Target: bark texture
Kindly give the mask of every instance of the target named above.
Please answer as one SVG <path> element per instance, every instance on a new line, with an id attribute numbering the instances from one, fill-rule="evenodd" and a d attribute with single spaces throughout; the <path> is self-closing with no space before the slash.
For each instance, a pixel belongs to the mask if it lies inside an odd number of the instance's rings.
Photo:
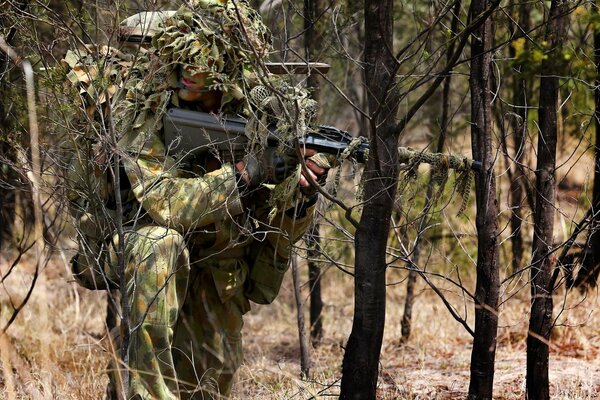
<path id="1" fill-rule="evenodd" d="M 398 169 L 397 141 L 399 132 L 394 121 L 398 108 L 397 89 L 393 86 L 394 78 L 393 73 L 396 62 L 389 50 L 392 46 L 393 19 L 393 2 L 389 0 L 365 1 L 365 74 L 370 118 L 371 152 L 364 174 L 364 196 L 366 200 L 356 234 L 355 242 L 356 254 L 354 319 L 351 334 L 347 344 L 342 368 L 341 399 L 375 399 L 379 360 L 385 321 L 385 297 L 386 247 L 390 226 L 390 219 L 396 192 Z"/>
<path id="2" fill-rule="evenodd" d="M 559 89 L 559 77 L 561 70 L 559 49 L 566 33 L 568 2 L 553 0 L 546 29 L 546 40 L 550 45 L 548 58 L 542 62 L 541 70 L 539 112 L 539 133 L 537 149 L 536 184 L 536 197 L 534 219 L 534 235 L 532 248 L 531 283 L 531 311 L 527 344 L 527 368 L 526 389 L 527 399 L 549 399 L 549 378 L 548 374 L 549 354 L 548 344 L 552 328 L 552 314 L 553 300 L 550 286 L 552 269 L 552 263 L 550 250 L 553 245 L 553 238 L 556 186 L 555 170 L 556 166 L 557 124 L 557 112 Z"/>
<path id="3" fill-rule="evenodd" d="M 319 224 L 317 220 L 307 234 L 306 238 L 308 250 L 307 250 L 309 274 L 310 302 L 310 334 L 312 345 L 316 347 L 319 343 L 323 336 L 323 324 L 322 320 L 323 302 L 321 292 L 321 270 L 317 262 L 313 261 L 318 257 L 320 249 Z M 308 62 L 318 61 L 318 46 L 323 39 L 321 33 L 317 27 L 317 22 L 321 15 L 323 6 L 321 0 L 304 0 L 304 19 L 305 41 L 305 51 L 306 57 Z M 309 74 L 307 81 L 307 86 L 311 93 L 312 98 L 318 102 L 320 99 L 320 87 L 319 76 L 316 74 Z"/>
<path id="4" fill-rule="evenodd" d="M 476 223 L 478 244 L 477 267 L 477 279 L 475 295 L 475 333 L 471 359 L 469 399 L 492 399 L 498 318 L 499 276 L 498 254 L 498 211 L 494 165 L 491 101 L 490 79 L 492 55 L 490 51 L 493 37 L 492 21 L 489 17 L 474 33 L 471 44 L 471 71 L 470 80 L 471 102 L 471 117 L 472 123 L 471 132 L 473 159 L 482 161 L 482 170 L 475 178 L 476 201 L 477 207 Z M 476 17 L 487 9 L 492 3 L 486 0 L 477 0 L 472 2 L 472 16 Z"/>

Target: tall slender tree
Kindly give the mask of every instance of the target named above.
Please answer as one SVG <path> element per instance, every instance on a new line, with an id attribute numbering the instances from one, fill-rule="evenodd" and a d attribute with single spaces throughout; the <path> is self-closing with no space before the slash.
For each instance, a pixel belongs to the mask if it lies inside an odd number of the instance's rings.
<path id="1" fill-rule="evenodd" d="M 413 253 L 409 267 L 409 272 L 407 280 L 407 286 L 403 317 L 401 321 L 401 330 L 402 340 L 406 341 L 410 338 L 412 322 L 412 314 L 414 299 L 414 292 L 418 273 L 415 269 L 419 264 L 423 239 L 421 232 L 425 230 L 430 221 L 430 217 L 429 213 L 433 206 L 432 202 L 433 190 L 432 178 L 430 175 L 430 182 L 428 186 L 426 197 L 426 203 L 419 225 L 418 237 L 416 238 Z M 440 124 L 440 131 L 436 147 L 436 152 L 441 153 L 444 149 L 448 129 L 450 121 L 450 91 L 452 76 L 450 71 L 444 80 L 442 92 L 442 106 Z M 460 20 L 460 12 L 463 2 L 459 0 L 455 2 L 452 15 L 451 30 L 453 34 L 457 34 L 458 27 Z M 446 61 L 448 64 L 454 52 L 455 42 L 451 42 L 446 57 Z"/>
<path id="2" fill-rule="evenodd" d="M 396 193 L 397 179 L 399 171 L 397 147 L 399 131 L 396 126 L 395 119 L 399 103 L 397 91 L 393 84 L 395 77 L 396 59 L 390 51 L 393 47 L 393 0 L 368 1 L 364 2 L 365 22 L 365 81 L 367 86 L 371 142 L 371 153 L 364 174 L 364 198 L 368 199 L 368 206 L 364 207 L 356 233 L 355 292 L 354 319 L 343 362 L 343 374 L 340 399 L 374 399 L 378 375 L 379 360 L 385 321 L 386 247 L 390 226 L 390 219 Z"/>
<path id="3" fill-rule="evenodd" d="M 28 189 L 19 175 L 15 148 L 15 144 L 27 146 L 21 143 L 25 138 L 17 134 L 20 130 L 19 126 L 25 119 L 26 106 L 22 95 L 24 88 L 21 82 L 23 78 L 22 73 L 4 52 L 0 50 L 0 185 L 0 249 L 3 245 L 4 240 L 9 239 L 13 240 L 20 236 L 23 243 L 17 243 L 17 247 L 27 246 L 33 218 L 30 196 L 26 193 Z M 0 13 L 0 34 L 8 46 L 16 46 L 18 39 L 18 33 L 17 28 L 14 24 L 14 19 L 25 11 L 28 6 L 28 1 L 15 1 L 12 6 L 13 12 L 9 14 Z M 19 231 L 15 233 L 14 228 Z"/>
<path id="4" fill-rule="evenodd" d="M 321 270 L 318 263 L 315 261 L 318 256 L 320 243 L 319 233 L 320 225 L 317 219 L 307 233 L 306 237 L 307 245 L 309 276 L 310 302 L 310 335 L 313 346 L 317 346 L 323 335 L 323 323 L 322 319 L 323 307 L 323 302 L 321 292 Z M 304 17 L 305 53 L 308 62 L 316 61 L 318 53 L 318 46 L 322 41 L 322 35 L 317 26 L 317 22 L 322 13 L 323 7 L 321 0 L 304 0 Z M 318 102 L 320 98 L 320 85 L 318 73 L 309 73 L 307 81 L 307 85 L 311 93 L 312 98 Z"/>
<path id="5" fill-rule="evenodd" d="M 549 399 L 549 344 L 552 327 L 552 314 L 553 304 L 551 282 L 552 262 L 550 249 L 553 245 L 553 238 L 556 186 L 556 174 L 557 116 L 559 81 L 559 77 L 562 71 L 561 64 L 560 49 L 566 34 L 568 19 L 569 3 L 561 0 L 552 0 L 550 11 L 546 25 L 545 41 L 549 44 L 547 58 L 543 60 L 541 67 L 539 110 L 539 127 L 537 151 L 536 182 L 536 197 L 534 219 L 534 235 L 532 249 L 531 282 L 531 311 L 527 341 L 527 366 L 526 389 L 528 399 Z"/>
<path id="6" fill-rule="evenodd" d="M 512 268 L 513 272 L 521 271 L 524 251 L 524 245 L 522 227 L 523 217 L 522 208 L 524 204 L 524 187 L 528 184 L 523 165 L 526 143 L 529 100 L 528 91 L 528 83 L 524 71 L 525 65 L 521 63 L 516 65 L 513 71 L 514 75 L 512 84 L 513 88 L 513 103 L 515 107 L 515 117 L 512 124 L 514 139 L 514 157 L 512 161 L 515 165 L 510 185 L 511 224 L 512 261 Z M 530 19 L 530 12 L 531 4 L 521 1 L 518 7 L 518 24 L 514 30 L 514 34 L 528 33 L 531 24 Z M 528 45 L 526 41 L 524 47 Z"/>
<path id="7" fill-rule="evenodd" d="M 365 45 L 364 58 L 365 80 L 367 91 L 370 150 L 369 159 L 363 175 L 364 186 L 363 197 L 366 201 L 357 228 L 355 240 L 356 255 L 355 264 L 355 298 L 353 326 L 343 361 L 343 374 L 340 399 L 374 399 L 378 373 L 378 367 L 385 317 L 385 290 L 386 250 L 391 214 L 396 194 L 399 170 L 397 144 L 399 136 L 417 112 L 437 90 L 444 80 L 446 75 L 457 63 L 471 33 L 484 23 L 499 5 L 499 0 L 484 2 L 490 6 L 481 13 L 471 13 L 474 17 L 471 22 L 455 39 L 458 44 L 446 65 L 434 74 L 434 67 L 429 71 L 436 77 L 431 78 L 427 73 L 413 88 L 428 84 L 427 88 L 396 123 L 395 118 L 401 98 L 412 91 L 400 93 L 396 87 L 396 74 L 401 63 L 400 59 L 412 46 L 406 46 L 396 55 L 392 54 L 393 0 L 376 1 L 368 0 L 365 4 Z M 428 26 L 420 33 L 426 41 L 432 26 Z"/>
<path id="8" fill-rule="evenodd" d="M 475 297 L 475 331 L 471 362 L 471 371 L 469 391 L 469 399 L 492 399 L 498 316 L 499 278 L 498 252 L 498 209 L 494 168 L 494 160 L 492 124 L 490 79 L 492 54 L 491 50 L 493 34 L 492 21 L 490 16 L 474 33 L 471 40 L 471 68 L 470 81 L 471 103 L 471 134 L 473 158 L 482 162 L 482 171 L 476 176 L 475 185 L 477 210 L 476 223 L 478 244 L 477 263 L 477 279 Z M 473 0 L 472 5 L 472 16 L 476 17 L 482 13 L 492 4 L 487 0 Z"/>
<path id="9" fill-rule="evenodd" d="M 593 25 L 594 33 L 594 59 L 597 73 L 594 88 L 595 101 L 594 122 L 595 129 L 594 166 L 594 179 L 592 197 L 592 219 L 588 232 L 587 245 L 581 256 L 580 264 L 580 268 L 575 277 L 568 276 L 568 285 L 583 288 L 592 287 L 596 286 L 598 277 L 600 274 L 600 28 L 597 23 Z M 592 12 L 596 19 L 600 14 L 600 1 L 595 1 L 592 5 Z"/>

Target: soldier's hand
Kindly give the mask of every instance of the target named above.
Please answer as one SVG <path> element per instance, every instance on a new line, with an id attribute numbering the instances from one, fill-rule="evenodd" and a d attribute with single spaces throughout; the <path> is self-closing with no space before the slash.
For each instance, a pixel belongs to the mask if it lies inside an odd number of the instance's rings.
<path id="1" fill-rule="evenodd" d="M 309 175 L 316 182 L 321 183 L 321 178 L 327 176 L 328 169 L 319 166 L 312 160 L 309 158 L 317 154 L 317 151 L 313 149 L 303 149 L 303 153 L 304 159 L 306 166 L 306 170 L 303 169 L 301 177 L 300 176 L 299 187 L 308 189 L 312 187 L 309 180 L 306 175 Z"/>
<path id="2" fill-rule="evenodd" d="M 282 182 L 291 174 L 295 171 L 298 164 L 297 156 L 279 152 L 275 147 L 268 147 L 258 154 L 251 153 L 246 155 L 242 161 L 235 164 L 236 168 L 247 185 L 254 188 L 262 183 L 270 183 L 277 184 Z"/>
<path id="3" fill-rule="evenodd" d="M 272 183 L 277 184 L 282 182 L 291 174 L 295 171 L 298 164 L 297 158 L 293 155 L 279 153 L 276 148 L 266 148 L 260 155 L 250 154 L 244 157 L 243 161 L 238 162 L 235 166 L 244 182 L 248 187 L 255 187 L 263 183 Z M 328 169 L 322 167 L 309 158 L 318 153 L 312 149 L 303 149 L 302 152 L 306 166 L 306 170 L 303 170 L 299 180 L 299 185 L 304 191 L 317 192 L 311 184 L 309 177 L 316 182 L 320 183 L 322 177 L 326 176 Z"/>

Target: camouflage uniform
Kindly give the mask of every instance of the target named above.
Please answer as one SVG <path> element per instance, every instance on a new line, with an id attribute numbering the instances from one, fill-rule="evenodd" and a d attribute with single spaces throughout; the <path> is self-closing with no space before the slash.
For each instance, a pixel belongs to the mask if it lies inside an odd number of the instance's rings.
<path id="1" fill-rule="evenodd" d="M 142 394 L 143 398 L 169 398 L 179 391 L 205 389 L 227 395 L 231 388 L 232 378 L 242 359 L 241 344 L 242 315 L 250 309 L 248 298 L 261 303 L 271 302 L 278 292 L 281 277 L 287 268 L 291 243 L 301 237 L 311 221 L 312 209 L 296 211 L 292 208 L 278 214 L 272 222 L 267 224 L 270 207 L 262 206 L 247 210 L 243 209 L 232 165 L 224 165 L 221 169 L 193 178 L 181 177 L 187 173 L 172 166 L 158 137 L 146 140 L 147 146 L 123 160 L 136 199 L 143 207 L 142 221 L 148 218 L 148 223 L 126 234 L 126 270 L 128 282 L 128 294 L 132 305 L 131 324 L 133 328 L 129 350 L 131 374 L 131 394 Z M 266 204 L 267 193 L 260 191 L 248 195 L 252 204 Z M 109 279 L 117 282 L 116 255 L 113 250 L 110 258 Z M 254 272 L 255 279 L 249 279 Z"/>
<path id="2" fill-rule="evenodd" d="M 210 72 L 217 89 L 223 93 L 222 111 L 239 112 L 248 106 L 240 94 L 248 85 L 246 68 L 235 59 L 221 61 L 223 52 L 249 62 L 251 57 L 262 56 L 267 46 L 262 41 L 266 31 L 243 1 L 235 3 L 241 5 L 242 17 L 254 21 L 244 33 L 255 50 L 250 52 L 248 46 L 230 46 L 220 52 L 213 52 L 217 38 L 212 38 L 212 52 L 200 50 L 183 60 L 163 51 L 160 59 L 149 59 L 127 72 L 122 97 L 115 108 L 116 132 L 126 132 L 118 141 L 121 164 L 130 188 L 126 194 L 124 252 L 128 299 L 131 306 L 131 336 L 128 350 L 130 381 L 128 398 L 138 396 L 145 399 L 208 398 L 212 395 L 228 396 L 234 374 L 242 360 L 241 331 L 243 324 L 242 316 L 250 309 L 249 300 L 263 304 L 270 303 L 276 296 L 287 267 L 292 243 L 301 237 L 312 220 L 314 198 L 307 199 L 298 191 L 276 206 L 270 201 L 270 191 L 264 187 L 241 195 L 233 164 L 222 164 L 219 169 L 205 173 L 193 173 L 179 165 L 167 152 L 162 135 L 162 115 L 171 104 L 180 105 L 175 88 L 176 65 L 184 62 Z M 77 150 L 70 166 L 70 198 L 77 218 L 83 246 L 76 271 L 94 271 L 92 287 L 114 286 L 118 280 L 118 237 L 114 228 L 114 212 L 105 208 L 107 194 L 111 191 L 102 162 L 83 158 Z M 182 37 L 181 23 L 205 23 L 199 15 L 183 7 L 153 39 L 156 49 L 166 49 Z M 231 2 L 215 0 L 197 2 L 198 9 L 213 18 L 227 8 L 232 12 Z M 226 32 L 235 32 L 238 26 L 220 21 Z"/>

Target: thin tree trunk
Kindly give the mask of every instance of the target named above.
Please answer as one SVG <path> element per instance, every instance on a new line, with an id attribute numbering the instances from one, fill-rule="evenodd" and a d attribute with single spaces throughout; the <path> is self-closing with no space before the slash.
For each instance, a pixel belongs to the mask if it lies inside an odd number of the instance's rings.
<path id="1" fill-rule="evenodd" d="M 498 212 L 494 166 L 490 78 L 490 69 L 492 55 L 490 51 L 493 37 L 492 21 L 489 17 L 486 22 L 477 29 L 472 37 L 471 50 L 472 55 L 470 83 L 471 97 L 471 115 L 472 125 L 471 132 L 473 158 L 482 162 L 482 172 L 476 176 L 475 184 L 477 208 L 476 223 L 478 241 L 477 272 L 477 279 L 475 295 L 475 331 L 471 361 L 471 368 L 469 392 L 469 399 L 492 399 L 498 319 L 499 276 L 498 251 Z M 484 11 L 490 3 L 486 0 L 477 0 L 472 3 L 472 16 L 475 17 Z"/>
<path id="2" fill-rule="evenodd" d="M 352 331 L 347 344 L 342 368 L 341 399 L 375 399 L 380 354 L 385 323 L 386 263 L 386 247 L 390 226 L 390 220 L 396 193 L 398 170 L 397 142 L 399 131 L 394 120 L 397 113 L 399 101 L 396 88 L 392 85 L 394 77 L 391 73 L 395 70 L 395 59 L 388 49 L 392 48 L 393 16 L 393 0 L 365 1 L 365 76 L 369 105 L 371 142 L 371 153 L 364 174 L 364 196 L 366 200 L 357 230 L 355 240 L 356 255 L 355 266 L 355 301 Z"/>
<path id="3" fill-rule="evenodd" d="M 574 286 L 579 287 L 592 287 L 596 286 L 598 277 L 600 273 L 600 218 L 599 214 L 600 210 L 600 85 L 600 29 L 594 24 L 594 53 L 597 73 L 595 83 L 595 111 L 594 115 L 595 119 L 595 133 L 596 137 L 594 153 L 595 164 L 593 189 L 592 198 L 592 220 L 590 225 L 585 253 L 581 260 L 581 267 L 574 281 Z M 600 2 L 597 0 L 592 7 L 592 11 L 597 17 L 599 14 Z"/>
<path id="4" fill-rule="evenodd" d="M 419 265 L 421 239 L 414 244 L 413 254 L 407 280 L 406 296 L 405 300 L 403 316 L 401 322 L 401 342 L 407 342 L 410 338 L 412 326 L 412 315 L 414 300 L 414 290 L 416 283 L 418 273 L 413 268 Z"/>
<path id="5" fill-rule="evenodd" d="M 118 350 L 112 347 L 114 344 L 112 335 L 113 329 L 119 326 L 119 295 L 120 291 L 116 288 L 111 290 L 106 290 L 107 303 L 105 323 L 107 330 L 107 334 L 111 341 L 111 349 L 116 352 Z M 106 400 L 119 400 L 124 398 L 125 396 L 119 397 L 119 382 L 114 382 L 110 380 L 106 388 L 105 397 Z M 115 365 L 119 365 L 116 361 Z"/>
<path id="6" fill-rule="evenodd" d="M 25 78 L 28 135 L 29 140 L 28 144 L 30 156 L 29 161 L 25 151 L 17 151 L 18 163 L 25 173 L 30 191 L 34 218 L 32 231 L 36 262 L 35 270 L 27 292 L 19 304 L 14 307 L 12 314 L 2 329 L 0 334 L 4 334 L 30 299 L 32 293 L 40 273 L 47 262 L 46 245 L 44 237 L 43 205 L 41 199 L 42 172 L 40 142 L 39 137 L 39 127 L 37 113 L 35 82 L 33 69 L 29 60 L 25 59 L 15 52 L 13 48 L 6 42 L 4 36 L 0 35 L 0 50 L 16 65 L 20 68 Z"/>
<path id="7" fill-rule="evenodd" d="M 117 260 L 118 270 L 121 317 L 120 322 L 120 343 L 121 347 L 119 353 L 121 360 L 125 366 L 129 365 L 129 355 L 128 351 L 131 334 L 131 330 L 130 317 L 131 313 L 127 288 L 126 266 L 125 253 L 125 234 L 123 216 L 123 200 L 121 197 L 121 176 L 120 171 L 121 165 L 120 158 L 120 154 L 115 152 L 111 161 L 112 165 L 110 170 L 114 184 L 114 189 L 116 205 L 116 229 L 118 242 L 115 246 L 115 250 L 117 254 Z M 108 133 L 111 141 L 111 145 L 116 149 L 117 137 L 112 111 L 113 112 L 108 101 Z M 128 368 L 122 368 L 119 374 L 121 381 L 121 391 L 125 397 L 129 391 L 130 375 Z"/>
<path id="8" fill-rule="evenodd" d="M 524 186 L 527 178 L 520 165 L 524 160 L 527 133 L 528 107 L 529 98 L 528 94 L 527 81 L 521 73 L 523 65 L 516 66 L 517 71 L 514 75 L 513 88 L 513 102 L 515 109 L 516 118 L 513 119 L 513 129 L 515 153 L 513 161 L 516 166 L 510 189 L 511 221 L 510 219 L 512 251 L 513 255 L 511 261 L 513 274 L 521 270 L 524 251 L 524 246 L 522 228 L 523 213 L 521 208 L 524 204 Z M 523 2 L 519 5 L 518 31 L 528 32 L 530 28 L 530 4 Z"/>
<path id="9" fill-rule="evenodd" d="M 318 264 L 314 260 L 318 257 L 319 247 L 319 224 L 317 220 L 306 235 L 308 259 L 310 298 L 310 334 L 312 345 L 316 347 L 319 343 L 323 336 L 323 326 L 322 321 L 323 303 L 321 291 L 321 271 Z M 322 35 L 315 26 L 316 22 L 322 11 L 322 4 L 321 0 L 304 0 L 304 7 L 305 51 L 307 61 L 316 61 L 318 45 L 322 40 Z M 319 103 L 320 97 L 320 83 L 317 74 L 309 74 L 307 82 L 307 86 L 311 92 L 311 97 Z"/>
<path id="10" fill-rule="evenodd" d="M 414 291 L 418 273 L 413 268 L 419 265 L 422 242 L 422 238 L 421 234 L 429 222 L 429 212 L 432 206 L 431 201 L 433 188 L 430 176 L 426 199 L 426 205 L 419 226 L 418 236 L 415 242 L 413 253 L 407 280 L 407 286 L 404 313 L 401 322 L 401 329 L 402 341 L 405 342 L 409 340 L 411 332 L 412 318 L 412 312 L 414 301 Z M 449 119 L 451 71 L 443 82 L 442 114 L 440 124 L 440 133 L 437 144 L 436 152 L 441 153 L 444 148 Z M 451 27 L 451 31 L 456 35 L 460 18 L 461 1 L 457 1 L 454 7 Z M 454 53 L 455 42 L 452 43 L 447 52 L 447 64 Z"/>
<path id="11" fill-rule="evenodd" d="M 304 307 L 304 303 L 302 300 L 301 291 L 300 272 L 297 263 L 296 256 L 294 253 L 291 258 L 293 283 L 294 289 L 295 300 L 297 308 L 297 321 L 299 337 L 299 344 L 301 356 L 301 378 L 305 378 L 309 377 L 310 371 L 310 356 L 308 346 L 308 342 L 305 333 Z"/>
<path id="12" fill-rule="evenodd" d="M 313 347 L 317 347 L 322 339 L 324 334 L 322 317 L 324 304 L 322 299 L 321 290 L 321 270 L 318 264 L 315 260 L 319 255 L 320 251 L 319 223 L 315 223 L 310 229 L 307 236 L 307 251 L 309 271 L 310 303 L 310 336 Z"/>
<path id="13" fill-rule="evenodd" d="M 557 55 L 566 32 L 568 3 L 560 0 L 552 0 L 545 40 L 551 45 L 547 60 L 542 61 L 540 87 L 539 116 L 539 132 L 537 152 L 536 183 L 536 201 L 534 217 L 534 235 L 532 249 L 531 282 L 531 311 L 527 344 L 527 367 L 526 390 L 528 399 L 549 399 L 549 378 L 548 374 L 549 358 L 549 341 L 552 328 L 552 316 L 553 300 L 549 284 L 551 280 L 552 264 L 549 251 L 553 245 L 555 186 L 556 149 L 557 139 L 557 112 L 560 68 L 557 64 Z"/>
<path id="14" fill-rule="evenodd" d="M 591 286 L 595 286 L 600 270 L 599 266 L 600 262 L 600 218 L 598 214 L 600 206 L 600 77 L 600 28 L 595 24 L 594 37 L 594 51 L 597 75 L 596 74 L 595 87 L 595 133 L 596 137 L 595 146 L 595 168 L 594 175 L 593 198 L 592 203 L 594 208 L 592 213 L 595 217 L 590 231 L 591 232 L 589 241 L 592 252 L 590 273 L 587 277 L 587 281 Z M 595 14 L 599 16 L 600 2 L 597 0 L 593 7 Z"/>
<path id="15" fill-rule="evenodd" d="M 107 328 L 107 332 L 110 333 L 113 328 L 117 327 L 119 322 L 119 317 L 118 302 L 119 291 L 115 289 L 106 291 L 107 297 L 107 304 L 106 311 L 105 324 Z"/>
<path id="16" fill-rule="evenodd" d="M 16 172 L 17 157 L 14 146 L 10 145 L 10 139 L 22 141 L 21 145 L 26 149 L 27 146 L 24 135 L 19 135 L 15 138 L 9 138 L 10 132 L 20 130 L 20 119 L 24 119 L 26 109 L 22 94 L 24 90 L 22 82 L 22 73 L 16 65 L 4 51 L 0 50 L 0 68 L 2 78 L 0 80 L 0 220 L 0 249 L 4 248 L 3 242 L 7 238 L 8 245 L 17 243 L 17 247 L 26 247 L 28 240 L 13 240 L 18 237 L 27 238 L 33 225 L 33 217 L 31 201 L 23 193 L 27 191 L 26 185 L 22 181 Z M 17 29 L 13 26 L 7 16 L 0 14 L 0 33 L 5 34 L 4 39 L 7 46 L 14 47 L 17 37 Z M 20 14 L 26 10 L 28 3 L 24 1 L 16 1 L 12 4 L 13 12 Z"/>

